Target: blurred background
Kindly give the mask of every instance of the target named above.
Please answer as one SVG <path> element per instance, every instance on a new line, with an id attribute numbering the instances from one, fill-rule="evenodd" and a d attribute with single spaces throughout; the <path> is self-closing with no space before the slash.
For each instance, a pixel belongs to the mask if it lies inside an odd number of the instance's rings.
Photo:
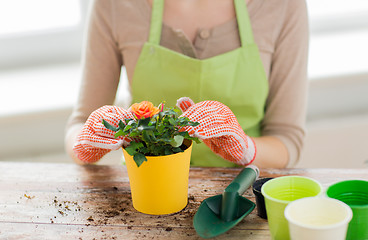
<path id="1" fill-rule="evenodd" d="M 91 0 L 14 0 L 10 1 L 0 0 L 0 161 L 72 162 L 64 152 L 64 131 L 66 122 L 77 99 L 81 73 L 81 65 L 80 60 L 83 47 L 83 38 Z M 308 75 L 310 84 L 309 91 L 306 144 L 302 158 L 296 167 L 309 167 L 368 168 L 368 0 L 307 0 L 311 31 Z M 128 99 L 126 75 L 123 73 L 116 104 L 126 106 Z M 116 151 L 100 161 L 99 165 L 120 163 L 121 151 Z"/>

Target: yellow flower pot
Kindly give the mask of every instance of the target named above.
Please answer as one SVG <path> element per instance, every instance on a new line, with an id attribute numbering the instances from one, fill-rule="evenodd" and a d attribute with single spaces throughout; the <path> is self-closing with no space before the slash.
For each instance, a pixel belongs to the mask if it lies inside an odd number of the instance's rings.
<path id="1" fill-rule="evenodd" d="M 178 212 L 186 206 L 188 201 L 188 183 L 191 153 L 192 149 L 192 141 L 186 146 L 190 146 L 183 152 L 165 156 L 157 156 L 147 157 L 147 160 L 138 168 L 132 157 L 123 148 L 123 152 L 126 163 L 130 184 L 133 206 L 137 211 L 148 214 L 157 215 L 171 214 L 172 213 Z"/>

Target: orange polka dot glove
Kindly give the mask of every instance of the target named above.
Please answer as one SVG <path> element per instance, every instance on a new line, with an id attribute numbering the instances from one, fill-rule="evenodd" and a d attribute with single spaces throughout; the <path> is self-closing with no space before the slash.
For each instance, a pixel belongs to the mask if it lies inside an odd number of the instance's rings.
<path id="1" fill-rule="evenodd" d="M 92 113 L 87 120 L 83 127 L 81 133 L 77 137 L 77 141 L 73 148 L 76 155 L 80 160 L 87 163 L 91 163 L 95 162 L 99 160 L 106 154 L 112 150 L 116 150 L 120 148 L 124 145 L 125 146 L 132 140 L 128 138 L 123 136 L 115 138 L 115 132 L 106 128 L 102 122 L 103 119 L 109 123 L 113 126 L 118 127 L 119 119 L 129 119 L 127 118 L 135 119 L 131 112 L 119 107 L 113 106 L 103 106 Z"/>
<path id="2" fill-rule="evenodd" d="M 246 135 L 229 107 L 217 101 L 204 101 L 196 104 L 188 97 L 184 97 L 177 100 L 177 105 L 183 112 L 182 116 L 187 117 L 192 121 L 201 123 L 195 127 L 189 126 L 184 129 L 189 132 L 190 135 L 200 138 L 212 151 L 227 160 L 240 165 L 246 165 L 250 164 L 254 161 L 256 154 L 256 147 L 254 142 L 250 137 Z"/>

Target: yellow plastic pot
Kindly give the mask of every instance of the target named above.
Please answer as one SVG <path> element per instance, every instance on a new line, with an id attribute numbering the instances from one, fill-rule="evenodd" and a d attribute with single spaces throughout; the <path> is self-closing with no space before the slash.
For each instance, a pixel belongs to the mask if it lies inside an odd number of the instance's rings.
<path id="1" fill-rule="evenodd" d="M 126 163 L 130 184 L 133 206 L 137 211 L 148 214 L 157 215 L 171 214 L 172 213 L 178 212 L 186 206 L 188 201 L 188 183 L 191 153 L 192 149 L 192 142 L 188 142 L 188 148 L 183 152 L 165 156 L 157 156 L 147 157 L 147 161 L 143 162 L 139 168 L 133 159 L 133 156 L 130 156 L 123 148 L 123 152 Z"/>

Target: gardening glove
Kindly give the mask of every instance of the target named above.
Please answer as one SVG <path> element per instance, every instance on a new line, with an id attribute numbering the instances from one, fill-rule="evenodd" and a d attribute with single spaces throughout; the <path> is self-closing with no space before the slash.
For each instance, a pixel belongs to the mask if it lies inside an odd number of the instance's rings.
<path id="1" fill-rule="evenodd" d="M 119 107 L 113 106 L 104 106 L 92 112 L 83 127 L 81 133 L 77 137 L 77 141 L 73 148 L 74 152 L 81 161 L 88 163 L 92 163 L 97 161 L 103 157 L 106 154 L 112 150 L 116 150 L 130 143 L 131 139 L 127 137 L 121 136 L 115 139 L 115 132 L 106 128 L 102 122 L 103 119 L 109 123 L 113 126 L 118 127 L 119 120 L 129 119 L 127 118 L 135 119 L 131 112 Z"/>
<path id="2" fill-rule="evenodd" d="M 229 107 L 217 101 L 203 101 L 196 104 L 189 97 L 183 97 L 177 100 L 177 105 L 183 112 L 182 117 L 187 117 L 192 121 L 201 123 L 195 127 L 189 126 L 182 129 L 187 132 L 192 136 L 200 138 L 213 152 L 221 156 L 222 158 L 240 165 L 246 165 L 250 164 L 254 161 L 256 154 L 256 147 L 254 142 L 250 137 L 246 135 Z"/>

